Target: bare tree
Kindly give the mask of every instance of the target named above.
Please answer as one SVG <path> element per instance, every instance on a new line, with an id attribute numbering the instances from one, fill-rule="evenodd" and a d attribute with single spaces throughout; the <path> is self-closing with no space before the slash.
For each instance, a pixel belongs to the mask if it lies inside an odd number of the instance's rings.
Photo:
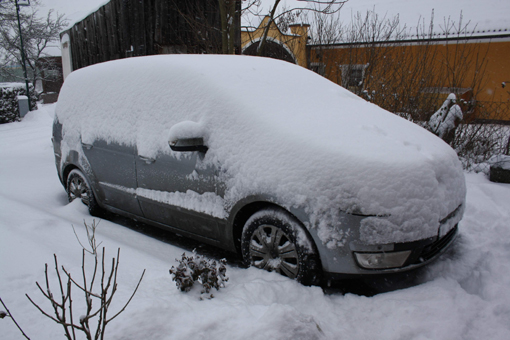
<path id="1" fill-rule="evenodd" d="M 303 2 L 303 7 L 297 8 L 280 8 L 280 0 L 275 0 L 269 12 L 262 9 L 261 0 L 214 0 L 218 7 L 213 7 L 211 2 L 200 2 L 188 0 L 179 0 L 179 5 L 172 5 L 189 28 L 189 32 L 193 37 L 192 41 L 198 42 L 199 46 L 195 46 L 193 50 L 203 53 L 217 53 L 230 54 L 241 53 L 236 43 L 240 39 L 239 32 L 241 16 L 246 20 L 250 21 L 256 18 L 269 17 L 263 36 L 258 42 L 257 54 L 262 56 L 270 27 L 276 23 L 285 27 L 299 16 L 303 12 L 320 12 L 326 14 L 332 14 L 337 12 L 346 0 L 297 0 Z M 213 8 L 219 12 L 219 17 L 213 12 Z"/>
<path id="2" fill-rule="evenodd" d="M 333 17 L 329 18 L 316 12 L 311 27 L 312 40 L 310 58 L 315 71 L 322 69 L 322 74 L 353 92 L 389 111 L 423 125 L 439 108 L 448 95 L 455 93 L 456 102 L 462 110 L 462 119 L 459 126 L 449 135 L 448 142 L 458 153 L 466 168 L 471 168 L 475 165 L 488 159 L 493 155 L 504 151 L 510 137 L 504 128 L 494 122 L 503 117 L 503 112 L 508 112 L 508 103 L 476 102 L 477 96 L 486 85 L 486 69 L 490 44 L 467 43 L 473 36 L 476 28 L 470 28 L 470 23 L 463 21 L 462 12 L 458 21 L 446 17 L 441 25 L 435 26 L 433 12 L 429 23 L 422 19 L 413 30 L 401 24 L 398 16 L 393 18 L 380 17 L 372 10 L 364 14 L 356 13 L 348 25 L 343 24 Z"/>
<path id="3" fill-rule="evenodd" d="M 260 1 L 251 5 L 257 10 L 250 9 L 249 11 L 245 11 L 247 15 L 255 18 L 268 17 L 268 20 L 265 22 L 264 31 L 261 38 L 259 39 L 257 49 L 257 55 L 261 56 L 265 54 L 265 47 L 270 29 L 273 24 L 275 24 L 285 31 L 289 24 L 293 22 L 303 13 L 319 13 L 323 15 L 331 15 L 337 13 L 343 6 L 347 0 L 296 0 L 303 3 L 301 7 L 285 8 L 279 10 L 279 6 L 282 0 L 275 0 L 268 13 L 260 9 Z"/>
<path id="4" fill-rule="evenodd" d="M 50 63 L 40 64 L 44 67 L 38 68 L 37 60 L 46 55 L 44 51 L 52 42 L 59 42 L 59 33 L 66 27 L 67 23 L 62 15 L 54 14 L 53 10 L 49 11 L 46 17 L 40 17 L 38 10 L 40 4 L 38 0 L 31 0 L 30 7 L 20 11 L 20 21 L 22 33 L 25 57 L 28 76 L 35 87 L 36 80 L 43 79 L 43 70 L 50 70 L 56 66 Z M 0 74 L 8 78 L 23 80 L 23 76 L 17 75 L 13 66 L 22 64 L 21 48 L 19 30 L 16 15 L 14 0 L 0 2 Z"/>
<path id="5" fill-rule="evenodd" d="M 398 16 L 390 19 L 378 16 L 375 12 L 370 11 L 365 14 L 357 13 L 349 25 L 343 25 L 337 20 L 326 20 L 323 16 L 317 15 L 314 19 L 317 23 L 312 25 L 312 54 L 311 59 L 323 65 L 324 73 L 329 78 L 361 96 L 392 112 L 411 114 L 418 114 L 419 110 L 416 98 L 422 89 L 433 86 L 435 75 L 432 62 L 435 52 L 431 47 L 429 35 L 424 32 L 422 27 L 417 28 L 419 38 L 415 39 L 413 50 L 406 50 L 406 46 L 400 42 L 410 38 L 410 31 L 405 25 L 401 25 Z M 336 47 L 335 51 L 329 48 L 332 44 Z"/>
<path id="6" fill-rule="evenodd" d="M 487 64 L 487 50 L 478 44 L 465 44 L 471 34 L 466 25 L 462 25 L 462 15 L 458 25 L 450 19 L 445 19 L 442 36 L 447 38 L 455 34 L 459 39 L 438 44 L 435 31 L 433 14 L 429 25 L 422 21 L 412 30 L 401 24 L 398 16 L 393 18 L 380 17 L 371 10 L 364 14 L 356 14 L 348 26 L 334 20 L 326 21 L 323 16 L 317 16 L 312 27 L 312 46 L 311 60 L 324 64 L 327 77 L 363 97 L 392 112 L 409 114 L 413 120 L 427 120 L 438 108 L 449 92 L 469 88 L 474 97 L 485 84 L 484 72 Z M 333 44 L 336 49 L 330 49 Z"/>

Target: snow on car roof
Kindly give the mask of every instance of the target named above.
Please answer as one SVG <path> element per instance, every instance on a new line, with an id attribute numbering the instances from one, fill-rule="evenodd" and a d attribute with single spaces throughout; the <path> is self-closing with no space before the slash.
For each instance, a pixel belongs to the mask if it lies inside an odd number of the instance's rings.
<path id="1" fill-rule="evenodd" d="M 227 178 L 226 206 L 244 197 L 261 193 L 269 194 L 290 207 L 312 206 L 310 225 L 329 230 L 326 225 L 336 218 L 339 210 L 361 212 L 367 214 L 392 216 L 383 231 L 372 225 L 362 228 L 362 239 L 370 243 L 388 240 L 407 241 L 436 235 L 439 221 L 464 201 L 465 191 L 462 169 L 455 153 L 448 145 L 419 126 L 398 117 L 356 96 L 347 90 L 308 70 L 286 62 L 267 58 L 243 56 L 191 55 L 167 55 L 124 59 L 95 65 L 75 71 L 67 78 L 60 95 L 56 113 L 67 135 L 80 134 L 83 143 L 90 143 L 97 138 L 128 145 L 136 145 L 139 155 L 154 157 L 160 152 L 172 154 L 167 141 L 179 137 L 203 137 L 209 149 L 204 160 L 222 168 Z M 342 236 L 327 231 L 324 240 L 334 239 L 340 243 Z"/>

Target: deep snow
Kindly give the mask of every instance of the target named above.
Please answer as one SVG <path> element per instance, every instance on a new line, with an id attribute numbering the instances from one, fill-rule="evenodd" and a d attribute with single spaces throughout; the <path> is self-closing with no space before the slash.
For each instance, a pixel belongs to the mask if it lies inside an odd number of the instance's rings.
<path id="1" fill-rule="evenodd" d="M 126 311 L 107 328 L 107 339 L 404 339 L 510 339 L 510 272 L 507 267 L 510 256 L 510 185 L 491 183 L 481 174 L 467 174 L 467 206 L 465 216 L 460 225 L 460 235 L 453 248 L 436 262 L 419 272 L 418 285 L 369 297 L 351 294 L 325 293 L 318 287 L 305 287 L 284 277 L 254 269 L 243 269 L 229 264 L 227 274 L 230 278 L 226 288 L 215 293 L 215 299 L 199 301 L 197 291 L 186 294 L 178 291 L 167 272 L 185 250 L 172 241 L 177 238 L 170 235 L 165 242 L 106 220 L 101 221 L 96 235 L 106 248 L 108 257 L 115 256 L 117 248 L 121 248 L 119 287 L 114 311 L 128 298 L 144 268 L 148 270 L 138 292 Z M 35 281 L 44 282 L 44 262 L 52 268 L 53 253 L 57 254 L 60 263 L 78 277 L 81 270 L 81 250 L 72 230 L 73 224 L 79 236 L 84 239 L 83 221 L 92 222 L 85 206 L 79 202 L 67 203 L 65 193 L 57 178 L 50 138 L 54 108 L 52 104 L 27 115 L 24 121 L 0 126 L 0 295 L 31 339 L 64 339 L 61 328 L 40 314 L 25 297 L 26 292 L 49 311 L 49 306 L 35 286 Z M 8 318 L 0 320 L 1 339 L 15 340 L 23 337 Z M 83 298 L 76 292 L 75 302 Z"/>

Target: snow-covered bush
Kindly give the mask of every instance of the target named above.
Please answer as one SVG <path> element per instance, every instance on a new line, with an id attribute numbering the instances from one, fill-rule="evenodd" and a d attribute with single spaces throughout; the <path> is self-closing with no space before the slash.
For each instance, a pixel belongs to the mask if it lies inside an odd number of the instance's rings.
<path id="1" fill-rule="evenodd" d="M 498 124 L 498 122 L 504 120 L 510 107 L 509 103 L 497 103 L 477 102 L 476 116 L 477 120 L 473 121 L 468 118 L 462 121 L 460 125 L 456 128 L 454 140 L 450 145 L 455 149 L 465 169 L 489 174 L 489 163 L 486 163 L 493 157 L 499 155 L 510 155 L 510 126 L 503 124 Z"/>
<path id="2" fill-rule="evenodd" d="M 172 266 L 169 272 L 172 276 L 172 280 L 176 282 L 177 288 L 184 292 L 190 291 L 196 281 L 203 286 L 201 294 L 209 294 L 212 288 L 218 289 L 225 287 L 225 282 L 229 281 L 226 275 L 226 259 L 219 260 L 219 264 L 215 261 L 203 256 L 197 255 L 194 251 L 192 256 L 187 256 L 184 252 L 180 260 L 176 259 L 179 263 L 177 267 Z M 210 298 L 214 297 L 211 293 Z"/>
<path id="3" fill-rule="evenodd" d="M 20 120 L 19 114 L 18 103 L 17 95 L 26 95 L 26 91 L 25 84 L 21 83 L 8 83 L 0 86 L 0 124 L 8 123 Z M 30 96 L 32 109 L 34 109 L 36 104 L 37 98 L 36 94 L 32 85 L 30 85 Z"/>
<path id="4" fill-rule="evenodd" d="M 455 136 L 455 130 L 463 118 L 463 114 L 461 108 L 457 103 L 457 99 L 455 94 L 451 93 L 444 102 L 438 111 L 435 112 L 431 117 L 428 123 L 429 129 L 435 134 L 450 144 Z"/>
<path id="5" fill-rule="evenodd" d="M 497 122 L 504 120 L 509 107 L 508 103 L 484 102 L 476 102 L 476 116 L 473 115 L 474 107 L 469 107 L 474 103 L 467 103 L 461 99 L 457 100 L 454 94 L 450 94 L 438 111 L 433 114 L 428 122 L 414 122 L 426 128 L 437 135 L 454 148 L 465 169 L 488 174 L 489 169 L 487 161 L 496 155 L 510 153 L 510 127 Z M 464 109 L 467 116 L 462 115 Z"/>

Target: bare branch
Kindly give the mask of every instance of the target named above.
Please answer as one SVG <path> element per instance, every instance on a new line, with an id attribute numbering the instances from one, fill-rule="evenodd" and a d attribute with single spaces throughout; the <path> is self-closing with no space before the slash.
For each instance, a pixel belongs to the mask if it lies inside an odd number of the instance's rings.
<path id="1" fill-rule="evenodd" d="M 30 339 L 25 333 L 18 323 L 16 321 L 12 314 L 1 298 L 0 297 L 0 302 L 3 306 L 5 309 L 7 313 L 7 317 L 8 315 L 14 323 L 22 334 L 26 339 L 30 340 Z M 143 275 L 142 276 L 143 278 Z"/>
<path id="2" fill-rule="evenodd" d="M 120 253 L 120 247 L 117 252 L 117 257 L 112 258 L 111 266 L 108 277 L 106 277 L 105 256 L 105 250 L 104 247 L 101 259 L 101 292 L 98 294 L 92 292 L 92 288 L 98 267 L 98 262 L 97 255 L 94 256 L 94 272 L 91 282 L 86 279 L 85 262 L 86 250 L 82 248 L 82 267 L 83 285 L 80 285 L 62 265 L 61 269 L 67 277 L 66 286 L 65 290 L 56 254 L 54 255 L 56 275 L 61 292 L 61 302 L 57 302 L 51 292 L 48 271 L 48 264 L 45 265 L 45 269 L 46 291 L 36 282 L 37 286 L 45 298 L 49 300 L 54 310 L 54 317 L 46 312 L 27 295 L 26 295 L 30 302 L 44 315 L 64 328 L 66 339 L 76 339 L 76 330 L 83 332 L 87 339 L 93 340 L 92 334 L 89 325 L 89 320 L 97 316 L 98 321 L 94 339 L 104 339 L 105 329 L 108 323 L 114 319 L 124 311 L 136 293 L 145 274 L 144 270 L 133 292 L 128 300 L 120 310 L 112 317 L 107 320 L 107 313 L 110 305 L 117 290 L 117 283 Z M 74 285 L 83 291 L 86 301 L 86 315 L 79 318 L 79 324 L 75 319 L 73 307 L 72 292 L 72 285 Z M 99 298 L 99 306 L 96 311 L 92 311 L 92 298 Z M 65 320 L 69 318 L 69 323 Z"/>
<path id="3" fill-rule="evenodd" d="M 144 276 L 146 270 L 144 269 L 140 278 L 135 289 L 126 303 L 119 312 L 105 322 L 108 323 L 114 319 L 120 314 L 124 311 L 129 304 L 136 293 L 139 287 Z"/>
<path id="4" fill-rule="evenodd" d="M 29 300 L 41 313 L 55 322 L 60 324 L 61 322 L 62 321 L 58 320 L 52 316 L 48 314 L 38 305 L 32 300 L 28 294 L 25 294 L 26 296 Z"/>
<path id="5" fill-rule="evenodd" d="M 62 15 L 55 14 L 51 9 L 45 18 L 40 17 L 38 12 L 39 2 L 32 0 L 30 10 L 21 10 L 19 14 L 23 39 L 28 76 L 35 87 L 36 80 L 43 79 L 43 69 L 38 68 L 37 64 L 37 60 L 44 56 L 44 49 L 51 44 L 59 41 L 59 33 L 66 27 L 67 23 Z M 0 74 L 11 79 L 21 79 L 12 72 L 12 65 L 17 65 L 21 64 L 20 32 L 18 27 L 15 6 L 9 3 L 7 7 L 3 1 L 1 9 L 0 18 L 1 22 L 0 29 L 0 55 L 2 55 L 2 61 L 0 64 Z"/>

